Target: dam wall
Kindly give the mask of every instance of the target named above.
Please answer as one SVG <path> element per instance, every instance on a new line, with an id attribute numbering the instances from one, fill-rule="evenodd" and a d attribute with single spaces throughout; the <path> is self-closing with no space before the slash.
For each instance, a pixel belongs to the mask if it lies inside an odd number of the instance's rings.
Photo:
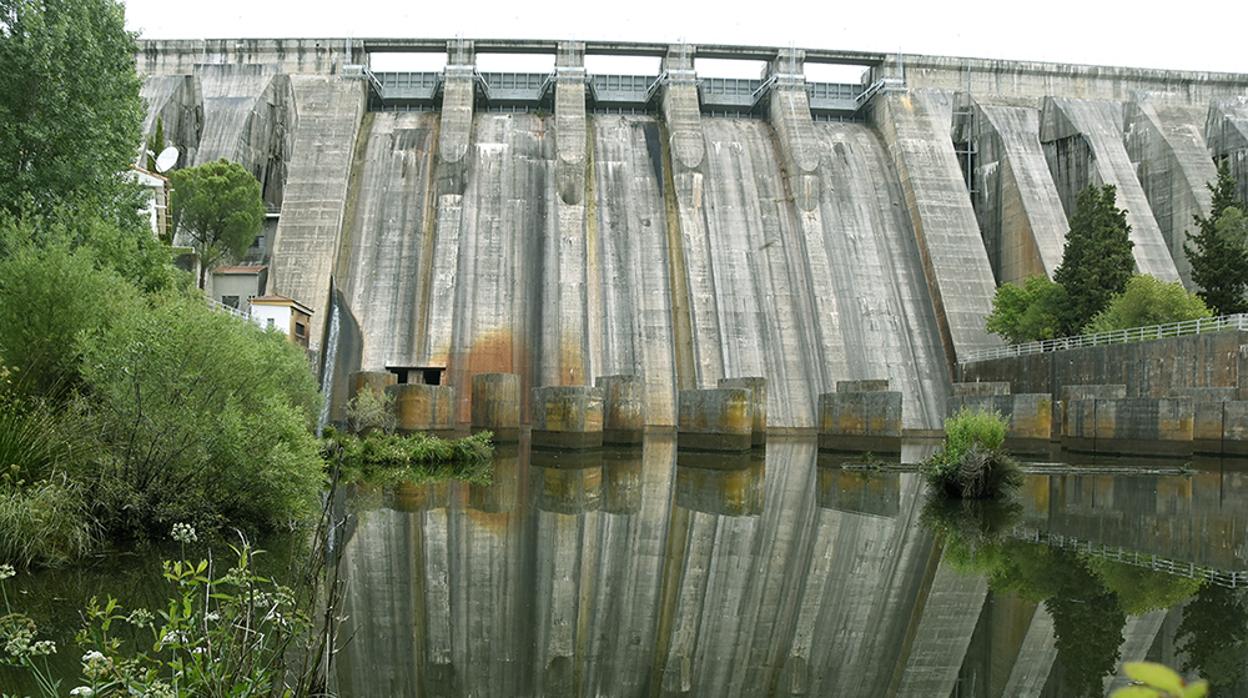
<path id="1" fill-rule="evenodd" d="M 145 80 L 149 131 L 160 118 L 170 139 L 185 149 L 186 164 L 224 156 L 242 162 L 260 177 L 276 223 L 267 292 L 289 296 L 315 310 L 309 347 L 321 355 L 332 351 L 323 335 L 332 274 L 344 309 L 359 322 L 358 370 L 421 369 L 455 388 L 457 421 L 469 421 L 472 375 L 499 372 L 519 375 L 525 423 L 533 387 L 591 385 L 602 375 L 639 375 L 648 425 L 674 427 L 677 390 L 715 387 L 722 378 L 765 377 L 770 428 L 814 431 L 818 396 L 845 380 L 886 380 L 902 394 L 905 429 L 938 428 L 959 356 L 1000 343 L 983 328 L 997 284 L 1056 269 L 1074 191 L 1089 182 L 1114 182 L 1131 217 L 1139 267 L 1162 278 L 1177 279 L 1177 221 L 1200 207 L 1201 138 L 1211 155 L 1238 152 L 1234 97 L 1248 91 L 1246 76 L 996 63 L 991 94 L 976 61 L 964 61 L 970 81 L 948 82 L 941 74 L 955 59 L 910 60 L 903 84 L 892 72 L 894 57 L 849 51 L 601 42 L 399 39 L 142 41 L 135 61 Z M 482 74 L 475 65 L 484 53 L 547 53 L 555 58 L 551 74 Z M 371 73 L 371 55 L 402 52 L 445 53 L 448 67 L 437 73 Z M 585 71 L 587 55 L 635 55 L 660 59 L 658 76 L 599 76 Z M 706 57 L 759 59 L 766 67 L 758 80 L 700 79 L 693 60 Z M 861 85 L 810 82 L 805 67 L 818 62 L 868 68 Z M 1164 90 L 1167 96 L 1130 106 L 1136 90 Z M 1207 108 L 1205 132 L 1192 132 Z"/>

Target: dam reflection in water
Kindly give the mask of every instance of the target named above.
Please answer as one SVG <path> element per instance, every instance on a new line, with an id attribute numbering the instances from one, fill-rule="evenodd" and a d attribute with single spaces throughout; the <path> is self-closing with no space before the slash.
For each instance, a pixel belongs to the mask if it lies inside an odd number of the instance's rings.
<path id="1" fill-rule="evenodd" d="M 817 454 L 814 438 L 772 439 L 765 450 L 739 456 L 678 454 L 671 435 L 651 435 L 639 449 L 572 454 L 500 448 L 492 485 L 444 484 L 358 489 L 349 497 L 353 523 L 343 551 L 347 645 L 338 658 L 338 688 L 344 696 L 673 696 L 1094 696 L 1111 689 L 1119 662 L 1146 658 L 1192 668 L 1216 682 L 1220 695 L 1246 695 L 1248 608 L 1242 591 L 1247 567 L 1248 477 L 1223 466 L 1186 474 L 1029 474 L 1017 507 L 996 517 L 933 513 L 915 473 L 842 467 L 839 459 Z M 906 445 L 903 461 L 918 461 L 930 447 Z M 1219 572 L 1218 584 L 1196 580 L 1212 570 Z"/>

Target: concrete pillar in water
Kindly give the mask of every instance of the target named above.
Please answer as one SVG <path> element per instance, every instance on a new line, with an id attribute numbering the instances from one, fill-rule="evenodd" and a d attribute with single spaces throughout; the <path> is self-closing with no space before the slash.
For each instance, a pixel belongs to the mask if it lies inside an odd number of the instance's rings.
<path id="1" fill-rule="evenodd" d="M 645 420 L 644 402 L 645 382 L 641 377 L 633 375 L 598 376 L 595 386 L 603 392 L 603 443 L 633 445 L 642 443 Z"/>
<path id="2" fill-rule="evenodd" d="M 531 444 L 538 448 L 559 448 L 580 449 L 601 447 L 603 440 L 603 398 L 601 389 L 585 386 L 549 386 L 534 388 Z"/>
<path id="3" fill-rule="evenodd" d="M 753 413 L 750 390 L 743 388 L 715 388 L 717 389 L 683 390 L 679 393 L 678 431 L 678 449 L 684 450 L 725 451 L 744 451 L 751 448 L 752 440 Z"/>
<path id="4" fill-rule="evenodd" d="M 819 448 L 825 450 L 869 451 L 880 453 L 894 453 L 900 450 L 902 414 L 902 394 L 897 391 L 888 391 L 888 380 L 869 380 L 865 381 L 838 381 L 836 393 L 821 394 L 819 398 Z"/>
<path id="5" fill-rule="evenodd" d="M 739 377 L 735 378 L 723 378 L 718 381 L 718 388 L 745 388 L 751 390 L 751 401 L 753 414 L 752 429 L 752 446 L 765 446 L 767 431 L 767 382 L 765 377 Z"/>
<path id="6" fill-rule="evenodd" d="M 473 431 L 490 430 L 493 434 L 493 441 L 501 443 L 518 441 L 520 424 L 520 383 L 518 375 L 509 373 L 484 373 L 474 375 L 472 379 L 471 408 L 471 426 Z"/>
<path id="7" fill-rule="evenodd" d="M 420 384 L 401 384 L 389 386 L 386 390 L 387 394 L 393 396 L 397 430 L 401 433 L 427 432 L 439 436 L 454 436 L 456 425 L 454 417 L 455 393 L 453 386 L 439 386 Z"/>
<path id="8" fill-rule="evenodd" d="M 370 390 L 379 396 L 383 394 L 388 387 L 397 384 L 397 376 L 387 371 L 359 371 L 351 374 L 350 381 L 350 398 L 354 399 L 362 390 Z"/>

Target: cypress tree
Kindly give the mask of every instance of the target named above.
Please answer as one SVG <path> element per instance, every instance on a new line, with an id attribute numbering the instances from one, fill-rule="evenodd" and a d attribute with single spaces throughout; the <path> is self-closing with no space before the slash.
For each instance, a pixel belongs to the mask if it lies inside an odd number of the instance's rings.
<path id="1" fill-rule="evenodd" d="M 1061 319 L 1063 333 L 1069 335 L 1078 334 L 1089 321 L 1107 306 L 1112 297 L 1122 292 L 1135 270 L 1129 224 L 1126 220 L 1126 212 L 1116 206 L 1116 188 L 1111 185 L 1099 186 L 1090 186 L 1079 193 L 1065 243 L 1062 263 L 1055 272 L 1054 280 L 1066 290 L 1066 300 Z"/>
<path id="2" fill-rule="evenodd" d="M 1236 184 L 1225 161 L 1219 164 L 1217 182 L 1205 184 L 1212 194 L 1211 214 L 1207 217 L 1195 215 L 1196 233 L 1187 232 L 1184 250 L 1192 266 L 1192 279 L 1199 287 L 1198 294 L 1216 315 L 1248 312 L 1248 305 L 1245 301 L 1245 290 L 1248 286 L 1248 244 L 1245 240 L 1242 205 L 1237 199 L 1235 190 Z"/>

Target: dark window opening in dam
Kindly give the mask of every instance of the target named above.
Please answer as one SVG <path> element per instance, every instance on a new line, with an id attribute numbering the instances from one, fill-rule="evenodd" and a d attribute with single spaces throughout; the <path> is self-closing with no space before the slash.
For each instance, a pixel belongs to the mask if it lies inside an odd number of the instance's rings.
<path id="1" fill-rule="evenodd" d="M 387 366 L 386 370 L 396 376 L 398 384 L 442 385 L 446 367 L 442 366 Z"/>

